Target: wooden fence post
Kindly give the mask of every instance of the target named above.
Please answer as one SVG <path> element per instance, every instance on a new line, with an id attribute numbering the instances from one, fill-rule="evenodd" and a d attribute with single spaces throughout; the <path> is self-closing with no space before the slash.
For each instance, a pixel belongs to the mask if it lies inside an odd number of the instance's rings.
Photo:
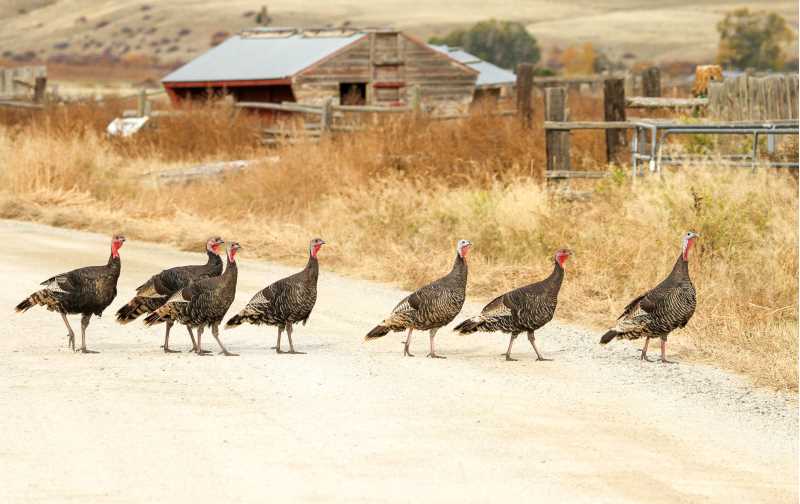
<path id="1" fill-rule="evenodd" d="M 606 79 L 604 82 L 604 121 L 618 121 L 622 122 L 626 121 L 624 79 Z M 607 162 L 622 164 L 625 156 L 625 148 L 627 145 L 626 131 L 622 129 L 608 129 L 606 132 Z"/>
<path id="2" fill-rule="evenodd" d="M 533 86 L 533 65 L 528 63 L 522 63 L 517 66 L 516 85 L 516 96 L 517 114 L 524 128 L 530 128 L 532 124 L 533 112 L 533 100 L 532 96 Z"/>
<path id="3" fill-rule="evenodd" d="M 547 161 L 546 168 L 548 171 L 555 170 L 570 170 L 570 132 L 567 130 L 546 130 L 545 134 L 546 138 L 546 151 Z M 567 120 L 567 89 L 564 87 L 552 87 L 545 89 L 545 120 L 550 121 L 563 122 Z"/>
<path id="4" fill-rule="evenodd" d="M 145 117 L 147 97 L 145 89 L 140 89 L 137 99 L 137 117 Z"/>
<path id="5" fill-rule="evenodd" d="M 654 66 L 646 69 L 642 74 L 642 95 L 646 97 L 662 97 L 660 68 Z"/>
<path id="6" fill-rule="evenodd" d="M 47 80 L 47 77 L 40 76 L 35 78 L 34 92 L 33 99 L 34 103 L 40 103 L 44 100 Z"/>
<path id="7" fill-rule="evenodd" d="M 333 120 L 333 116 L 332 103 L 333 99 L 329 97 L 324 101 L 322 109 L 322 113 L 320 119 L 320 128 L 321 134 L 330 131 Z"/>

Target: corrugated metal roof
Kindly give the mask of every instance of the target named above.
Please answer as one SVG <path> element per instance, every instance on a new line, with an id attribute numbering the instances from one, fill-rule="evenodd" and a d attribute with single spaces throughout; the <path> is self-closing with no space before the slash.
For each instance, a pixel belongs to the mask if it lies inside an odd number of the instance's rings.
<path id="1" fill-rule="evenodd" d="M 365 32 L 357 32 L 348 36 L 305 36 L 301 33 L 295 33 L 289 36 L 271 36 L 266 30 L 263 36 L 247 36 L 237 35 L 232 37 L 164 77 L 161 82 L 227 81 L 238 80 L 263 80 L 287 78 L 354 42 L 364 36 Z"/>
<path id="2" fill-rule="evenodd" d="M 474 69 L 480 72 L 475 87 L 495 86 L 499 85 L 512 84 L 516 83 L 516 77 L 514 73 L 508 70 L 503 69 L 491 63 L 485 61 L 459 48 L 450 47 L 446 45 L 437 45 L 429 44 L 429 46 Z"/>

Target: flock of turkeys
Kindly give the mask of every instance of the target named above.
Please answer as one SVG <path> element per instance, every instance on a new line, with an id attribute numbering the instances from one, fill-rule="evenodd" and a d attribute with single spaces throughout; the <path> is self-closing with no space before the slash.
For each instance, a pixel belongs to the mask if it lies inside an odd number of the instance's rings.
<path id="1" fill-rule="evenodd" d="M 143 315 L 146 325 L 165 324 L 163 352 L 176 352 L 169 345 L 170 330 L 175 323 L 186 326 L 192 345 L 192 351 L 201 356 L 211 352 L 202 349 L 202 334 L 208 327 L 224 355 L 238 355 L 228 351 L 220 339 L 219 327 L 235 298 L 238 270 L 236 257 L 241 247 L 236 241 L 229 244 L 225 266 L 221 257 L 224 241 L 218 236 L 206 242 L 207 264 L 175 267 L 161 271 L 136 289 L 136 295 L 116 312 L 117 321 L 124 325 Z M 86 347 L 85 333 L 92 315 L 100 316 L 116 297 L 121 264 L 119 251 L 125 241 L 122 235 L 112 237 L 110 256 L 106 265 L 81 268 L 57 275 L 43 282 L 43 288 L 33 293 L 15 307 L 21 313 L 38 304 L 60 314 L 68 331 L 68 344 L 73 350 L 92 354 Z M 602 336 L 600 343 L 605 344 L 616 338 L 634 339 L 646 338 L 640 359 L 649 361 L 647 347 L 651 338 L 659 338 L 661 347 L 661 362 L 668 362 L 665 351 L 667 337 L 674 329 L 684 327 L 693 315 L 696 305 L 695 291 L 689 275 L 688 255 L 699 235 L 688 231 L 682 238 L 681 251 L 670 274 L 656 287 L 636 298 L 628 304 L 614 326 Z M 562 248 L 555 252 L 553 271 L 547 278 L 500 295 L 487 304 L 480 313 L 459 323 L 454 330 L 462 334 L 498 331 L 511 334 L 505 358 L 512 362 L 511 350 L 516 337 L 524 331 L 538 359 L 545 361 L 535 343 L 535 332 L 553 318 L 570 251 Z M 461 311 L 465 298 L 468 269 L 467 260 L 471 242 L 459 240 L 452 269 L 447 275 L 417 290 L 400 301 L 387 318 L 367 333 L 365 340 L 380 338 L 392 331 L 407 331 L 403 353 L 411 357 L 410 348 L 413 330 L 429 331 L 429 358 L 445 358 L 436 353 L 434 340 L 438 330 L 452 322 Z M 278 326 L 276 349 L 278 353 L 297 353 L 292 340 L 293 326 L 298 323 L 305 325 L 316 303 L 319 268 L 318 254 L 325 241 L 315 237 L 309 244 L 307 264 L 302 271 L 273 283 L 256 293 L 243 309 L 224 324 L 229 329 L 245 323 Z M 67 314 L 81 314 L 81 345 L 76 349 L 75 336 L 67 318 Z M 281 337 L 285 330 L 288 341 L 288 352 L 282 350 Z"/>

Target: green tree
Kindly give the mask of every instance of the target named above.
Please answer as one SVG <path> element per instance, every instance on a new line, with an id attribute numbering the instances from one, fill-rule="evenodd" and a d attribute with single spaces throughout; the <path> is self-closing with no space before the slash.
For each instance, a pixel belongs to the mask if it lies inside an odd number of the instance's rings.
<path id="1" fill-rule="evenodd" d="M 433 37 L 428 41 L 433 44 L 441 45 L 456 46 L 483 59 L 504 68 L 513 69 L 520 63 L 537 63 L 540 58 L 540 49 L 536 40 L 527 30 L 523 24 L 509 21 L 498 21 L 494 19 L 480 22 L 468 29 L 460 29 L 452 32 L 443 37 Z"/>
<path id="2" fill-rule="evenodd" d="M 753 68 L 763 70 L 778 70 L 783 67 L 786 57 L 784 53 L 784 46 L 793 40 L 794 34 L 785 19 L 776 13 L 766 12 L 751 12 L 746 7 L 728 13 L 716 26 L 720 36 L 718 52 L 718 61 L 722 66 L 740 69 Z"/>

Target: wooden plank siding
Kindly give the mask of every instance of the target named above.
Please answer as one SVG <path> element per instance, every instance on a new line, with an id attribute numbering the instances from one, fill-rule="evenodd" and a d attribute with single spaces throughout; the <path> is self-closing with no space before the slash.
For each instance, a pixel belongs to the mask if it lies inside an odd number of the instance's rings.
<path id="1" fill-rule="evenodd" d="M 429 47 L 425 44 L 399 32 L 373 32 L 324 61 L 300 72 L 292 78 L 292 86 L 297 102 L 319 104 L 332 97 L 334 104 L 340 104 L 340 83 L 366 83 L 366 104 L 381 106 L 406 106 L 411 102 L 413 86 L 419 86 L 422 108 L 435 113 L 462 114 L 467 112 L 473 97 L 478 72 Z"/>

